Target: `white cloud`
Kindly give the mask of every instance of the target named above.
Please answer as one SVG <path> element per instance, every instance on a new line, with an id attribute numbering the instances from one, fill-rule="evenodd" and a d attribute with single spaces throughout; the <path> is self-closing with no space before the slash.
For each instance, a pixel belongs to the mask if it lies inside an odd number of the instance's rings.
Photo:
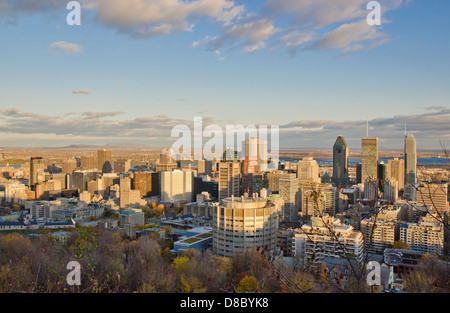
<path id="1" fill-rule="evenodd" d="M 98 14 L 98 21 L 116 29 L 118 32 L 128 34 L 136 38 L 146 38 L 183 31 L 191 31 L 195 24 L 195 19 L 208 18 L 227 25 L 245 12 L 244 6 L 240 5 L 236 5 L 234 1 L 228 0 L 195 0 L 191 1 L 179 0 L 155 0 L 151 1 L 143 0 L 98 0 L 98 4 L 95 8 Z"/>
<path id="2" fill-rule="evenodd" d="M 91 91 L 89 90 L 72 90 L 72 93 L 75 94 L 87 94 L 85 95 L 91 94 Z"/>
<path id="3" fill-rule="evenodd" d="M 63 52 L 67 54 L 79 54 L 83 53 L 83 51 L 84 47 L 80 45 L 63 41 L 57 41 L 59 42 L 55 42 L 51 43 L 49 47 L 52 52 L 56 53 Z"/>

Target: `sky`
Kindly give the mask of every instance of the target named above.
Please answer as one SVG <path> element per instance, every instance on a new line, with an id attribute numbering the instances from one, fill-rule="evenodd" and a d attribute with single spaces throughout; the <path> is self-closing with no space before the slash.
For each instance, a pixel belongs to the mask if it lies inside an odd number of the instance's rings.
<path id="1" fill-rule="evenodd" d="M 177 125 L 192 125 L 195 116 L 203 118 L 203 125 L 276 125 L 280 128 L 280 148 L 331 148 L 338 135 L 343 135 L 351 149 L 360 149 L 362 137 L 366 137 L 366 124 L 369 120 L 369 137 L 379 137 L 381 149 L 403 149 L 405 129 L 416 137 L 418 149 L 441 149 L 441 144 L 450 147 L 450 33 L 450 2 L 443 0 L 381 0 L 381 25 L 368 25 L 366 18 L 371 11 L 367 9 L 368 0 L 261 0 L 257 1 L 203 0 L 81 0 L 81 25 L 67 25 L 67 0 L 0 0 L 0 147 L 54 147 L 78 144 L 136 143 L 157 147 L 172 146 L 171 130 Z"/>

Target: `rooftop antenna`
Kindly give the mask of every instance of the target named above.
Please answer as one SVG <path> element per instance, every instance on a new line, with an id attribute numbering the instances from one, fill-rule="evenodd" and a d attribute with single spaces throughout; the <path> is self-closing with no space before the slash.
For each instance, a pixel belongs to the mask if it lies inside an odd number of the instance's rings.
<path id="1" fill-rule="evenodd" d="M 405 137 L 407 137 L 407 133 L 406 122 L 405 125 Z"/>

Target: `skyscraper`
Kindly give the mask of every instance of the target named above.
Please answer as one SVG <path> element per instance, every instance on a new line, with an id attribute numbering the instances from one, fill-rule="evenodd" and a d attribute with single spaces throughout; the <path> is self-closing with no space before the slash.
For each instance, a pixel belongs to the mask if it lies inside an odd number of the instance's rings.
<path id="1" fill-rule="evenodd" d="M 160 155 L 159 159 L 157 159 L 155 163 L 156 165 L 156 172 L 172 171 L 178 168 L 178 164 L 174 158 L 174 154 L 173 150 L 169 148 L 170 149 L 163 149 Z"/>
<path id="2" fill-rule="evenodd" d="M 405 155 L 405 184 L 412 183 L 410 184 L 415 184 L 416 182 L 417 154 L 416 153 L 416 142 L 415 137 L 411 134 L 405 137 L 404 153 Z"/>
<path id="3" fill-rule="evenodd" d="M 362 143 L 361 156 L 362 160 L 361 171 L 361 182 L 364 183 L 366 179 L 377 180 L 378 164 L 378 137 L 375 138 L 362 138 Z"/>
<path id="4" fill-rule="evenodd" d="M 72 174 L 72 172 L 76 169 L 77 165 L 77 163 L 75 159 L 68 159 L 70 160 L 66 160 L 62 161 L 62 173 L 67 174 Z"/>
<path id="5" fill-rule="evenodd" d="M 297 167 L 297 177 L 299 181 L 300 184 L 308 182 L 319 183 L 321 182 L 319 175 L 319 166 L 317 162 L 317 161 L 310 157 L 306 157 L 304 158 L 298 162 Z"/>
<path id="6" fill-rule="evenodd" d="M 343 136 L 338 136 L 333 147 L 333 174 L 332 181 L 336 184 L 342 184 L 344 185 L 348 183 L 348 157 L 349 153 L 348 146 Z"/>
<path id="7" fill-rule="evenodd" d="M 30 160 L 30 171 L 29 186 L 33 186 L 39 182 L 38 180 L 38 176 L 39 174 L 44 172 L 44 168 L 45 166 L 44 161 L 42 157 L 31 157 Z"/>
<path id="8" fill-rule="evenodd" d="M 397 158 L 392 159 L 394 160 L 389 160 L 388 163 L 388 175 L 387 175 L 389 178 L 397 180 L 398 184 L 398 189 L 403 189 L 404 187 L 404 181 L 405 175 L 404 171 L 405 169 L 404 160 L 400 160 Z"/>
<path id="9" fill-rule="evenodd" d="M 80 157 L 80 169 L 83 170 L 90 170 L 94 169 L 94 156 L 92 155 L 84 155 Z"/>
<path id="10" fill-rule="evenodd" d="M 267 154 L 267 140 L 261 140 L 256 137 L 251 137 L 250 139 L 245 141 L 245 159 L 249 161 L 251 165 L 254 165 L 259 167 L 258 171 L 262 172 L 267 170 L 268 157 Z"/>
<path id="11" fill-rule="evenodd" d="M 111 173 L 112 171 L 112 153 L 110 149 L 102 149 L 98 150 L 98 171 L 104 173 Z"/>
<path id="12" fill-rule="evenodd" d="M 218 167 L 219 176 L 218 174 L 219 188 L 219 200 L 233 196 L 240 196 L 240 181 L 241 173 L 240 169 L 241 169 L 240 163 L 236 162 L 228 162 L 220 161 Z"/>

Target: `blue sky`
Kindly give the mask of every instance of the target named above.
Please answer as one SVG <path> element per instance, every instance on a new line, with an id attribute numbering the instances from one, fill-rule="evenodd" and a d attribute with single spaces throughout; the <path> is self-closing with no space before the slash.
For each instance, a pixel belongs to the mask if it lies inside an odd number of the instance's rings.
<path id="1" fill-rule="evenodd" d="M 126 6 L 127 0 L 82 0 L 82 26 L 68 26 L 66 22 L 66 0 L 42 0 L 38 6 L 30 0 L 0 0 L 0 86 L 0 146 L 59 146 L 75 143 L 104 144 L 114 142 L 133 142 L 156 146 L 170 145 L 170 130 L 174 125 L 192 123 L 194 116 L 203 116 L 205 123 L 226 124 L 275 124 L 281 127 L 280 141 L 282 148 L 331 148 L 337 135 L 344 135 L 351 148 L 360 149 L 360 138 L 365 135 L 365 120 L 370 119 L 370 136 L 380 136 L 380 148 L 402 148 L 405 122 L 409 131 L 417 137 L 419 149 L 440 149 L 439 140 L 450 147 L 449 104 L 450 50 L 449 19 L 450 5 L 449 1 L 380 1 L 383 10 L 381 26 L 368 26 L 365 21 L 367 1 L 359 0 L 314 1 L 298 0 L 235 1 L 227 0 L 133 0 L 139 9 Z"/>

